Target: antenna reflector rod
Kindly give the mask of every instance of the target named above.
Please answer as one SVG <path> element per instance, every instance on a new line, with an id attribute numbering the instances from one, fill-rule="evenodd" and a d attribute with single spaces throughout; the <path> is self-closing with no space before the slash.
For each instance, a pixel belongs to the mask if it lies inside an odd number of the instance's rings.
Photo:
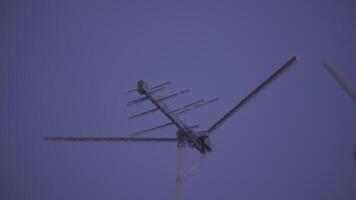
<path id="1" fill-rule="evenodd" d="M 154 89 L 161 88 L 161 87 L 169 85 L 169 84 L 172 82 L 168 81 L 166 82 L 165 82 L 161 84 L 159 84 L 149 89 L 152 89 L 150 90 Z"/>
<path id="2" fill-rule="evenodd" d="M 172 98 L 176 97 L 181 94 L 183 94 L 191 91 L 189 90 L 191 89 L 187 89 L 180 91 L 176 93 L 163 97 L 157 100 L 158 101 L 162 101 Z"/>
<path id="3" fill-rule="evenodd" d="M 160 129 L 166 127 L 171 126 L 169 125 L 173 125 L 173 123 L 171 122 L 168 123 L 160 125 L 147 129 L 140 131 L 130 134 L 130 136 L 136 136 L 149 132 Z"/>
<path id="4" fill-rule="evenodd" d="M 195 101 L 191 103 L 181 107 L 173 110 L 171 111 L 170 112 L 170 113 L 174 113 L 184 110 L 188 108 L 196 105 L 199 104 L 203 103 L 205 101 L 204 99 L 200 99 L 200 100 Z"/>
<path id="5" fill-rule="evenodd" d="M 215 99 L 212 99 L 208 101 L 197 104 L 192 107 L 187 108 L 182 110 L 178 112 L 175 113 L 178 115 L 182 114 L 184 113 L 195 109 L 200 108 L 214 102 L 218 100 L 218 98 L 213 98 Z"/>
<path id="6" fill-rule="evenodd" d="M 137 89 L 129 89 L 131 90 L 127 90 L 126 93 L 132 93 L 137 91 Z"/>
<path id="7" fill-rule="evenodd" d="M 129 120 L 137 118 L 154 112 L 159 110 L 159 108 L 155 108 L 148 110 L 128 117 Z M 171 95 L 166 96 L 159 99 L 156 101 L 164 101 L 171 98 L 178 96 L 179 94 L 183 94 L 188 92 L 191 90 L 187 89 L 185 90 L 183 90 L 179 92 L 175 93 Z M 127 104 L 134 104 L 140 102 L 141 100 L 142 99 L 142 101 L 147 100 L 147 98 L 145 97 L 143 98 L 139 98 L 141 99 L 138 101 L 134 102 L 130 102 Z"/>
<path id="8" fill-rule="evenodd" d="M 129 120 L 133 119 L 146 115 L 154 112 L 159 110 L 159 108 L 154 108 L 149 110 L 133 115 L 128 117 Z"/>
<path id="9" fill-rule="evenodd" d="M 127 106 L 132 106 L 145 101 L 148 100 L 148 97 L 143 97 L 136 99 L 132 100 L 127 103 Z M 165 87 L 160 87 L 160 88 L 149 91 L 150 94 L 156 93 L 161 91 L 165 89 Z"/>

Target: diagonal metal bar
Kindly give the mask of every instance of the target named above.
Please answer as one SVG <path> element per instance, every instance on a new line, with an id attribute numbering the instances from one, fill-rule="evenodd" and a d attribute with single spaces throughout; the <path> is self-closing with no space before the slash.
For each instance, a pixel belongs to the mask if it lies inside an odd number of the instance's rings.
<path id="1" fill-rule="evenodd" d="M 142 116 L 145 115 L 152 113 L 159 110 L 159 108 L 154 108 L 149 110 L 133 115 L 128 117 L 129 120 L 137 118 Z"/>
<path id="2" fill-rule="evenodd" d="M 151 88 L 151 90 L 154 89 L 160 88 L 164 86 L 168 85 L 172 82 L 168 81 L 167 82 L 157 85 Z"/>
<path id="3" fill-rule="evenodd" d="M 342 78 L 341 76 L 331 64 L 325 62 L 323 64 L 325 68 L 333 77 L 343 89 L 356 103 L 356 91 L 354 91 L 350 85 L 349 85 L 347 81 Z"/>
<path id="4" fill-rule="evenodd" d="M 47 141 L 58 142 L 105 142 L 176 142 L 179 141 L 175 138 L 144 138 L 124 137 L 44 137 L 43 139 Z"/>
<path id="5" fill-rule="evenodd" d="M 204 99 L 200 99 L 198 100 L 193 102 L 189 104 L 183 106 L 179 108 L 175 109 L 169 112 L 171 113 L 175 113 L 183 110 L 193 106 L 197 104 L 200 104 L 204 102 Z"/>
<path id="6" fill-rule="evenodd" d="M 186 89 L 181 91 L 180 91 L 170 95 L 163 97 L 158 99 L 157 101 L 162 101 L 167 100 L 171 98 L 175 97 L 181 94 L 183 94 L 191 91 L 189 90 L 191 89 Z"/>
<path id="7" fill-rule="evenodd" d="M 263 82 L 259 85 L 251 92 L 245 97 L 235 106 L 230 110 L 222 117 L 211 126 L 208 130 L 208 134 L 210 134 L 220 126 L 230 117 L 235 113 L 247 103 L 259 92 L 263 89 L 270 83 L 280 75 L 289 67 L 297 61 L 297 59 L 295 56 L 290 59 L 290 60 L 277 70 L 269 77 Z"/>
<path id="8" fill-rule="evenodd" d="M 160 125 L 147 129 L 140 131 L 130 134 L 130 136 L 135 136 L 143 134 L 149 132 L 163 128 L 173 125 L 173 123 L 171 122 L 168 123 Z"/>
<path id="9" fill-rule="evenodd" d="M 197 104 L 192 107 L 187 108 L 182 110 L 178 112 L 175 113 L 178 115 L 179 115 L 195 109 L 200 108 L 204 106 L 214 102 L 218 100 L 218 98 L 213 98 L 215 99 L 208 100 L 208 101 Z"/>

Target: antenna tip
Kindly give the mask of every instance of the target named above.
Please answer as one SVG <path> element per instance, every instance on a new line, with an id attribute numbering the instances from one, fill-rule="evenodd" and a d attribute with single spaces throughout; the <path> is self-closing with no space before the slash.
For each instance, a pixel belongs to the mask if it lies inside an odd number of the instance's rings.
<path id="1" fill-rule="evenodd" d="M 292 59 L 296 62 L 300 61 L 299 60 L 299 56 L 295 55 L 295 57 L 294 55 Z"/>
<path id="2" fill-rule="evenodd" d="M 329 68 L 331 65 L 329 62 L 323 61 L 322 64 L 324 67 Z"/>

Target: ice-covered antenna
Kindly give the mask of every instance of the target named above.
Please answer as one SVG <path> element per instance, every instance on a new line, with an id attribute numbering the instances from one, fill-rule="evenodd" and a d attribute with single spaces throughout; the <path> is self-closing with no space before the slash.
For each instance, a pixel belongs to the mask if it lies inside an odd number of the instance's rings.
<path id="1" fill-rule="evenodd" d="M 128 106 L 133 106 L 145 101 L 150 101 L 154 107 L 149 110 L 130 116 L 129 119 L 133 119 L 147 115 L 156 111 L 160 111 L 169 121 L 163 124 L 139 131 L 125 137 L 79 137 L 67 136 L 45 137 L 43 140 L 57 142 L 65 141 L 82 142 L 174 142 L 177 144 L 178 150 L 176 186 L 176 199 L 181 200 L 183 197 L 183 184 L 185 176 L 196 169 L 201 163 L 201 162 L 186 173 L 183 166 L 184 162 L 184 152 L 187 145 L 192 148 L 197 149 L 201 154 L 203 159 L 207 153 L 213 150 L 208 136 L 219 127 L 229 118 L 241 108 L 249 101 L 260 91 L 264 88 L 276 78 L 296 61 L 296 57 L 293 57 L 250 93 L 235 106 L 217 121 L 206 131 L 194 131 L 200 125 L 188 125 L 179 118 L 179 115 L 195 109 L 200 108 L 218 100 L 218 98 L 205 101 L 204 99 L 200 99 L 193 102 L 177 108 L 171 109 L 165 104 L 166 100 L 173 98 L 181 94 L 187 93 L 190 90 L 182 90 L 167 96 L 162 96 L 158 94 L 165 89 L 170 82 L 159 84 L 150 88 L 147 82 L 143 80 L 137 81 L 137 88 L 128 90 L 127 93 L 137 92 L 141 97 L 128 102 Z M 161 129 L 169 126 L 175 126 L 177 130 L 175 137 L 140 137 L 140 135 L 153 131 Z"/>
<path id="2" fill-rule="evenodd" d="M 134 119 L 145 116 L 156 111 L 161 111 L 162 114 L 166 116 L 169 122 L 139 131 L 133 133 L 126 137 L 47 137 L 43 138 L 48 141 L 60 142 L 61 141 L 86 142 L 176 142 L 177 144 L 179 154 L 178 157 L 178 166 L 176 183 L 177 187 L 177 193 L 176 198 L 181 200 L 182 194 L 182 188 L 183 180 L 186 174 L 183 169 L 183 159 L 182 155 L 187 144 L 198 149 L 203 154 L 211 150 L 204 142 L 204 139 L 199 137 L 198 133 L 193 130 L 199 128 L 199 125 L 188 125 L 179 118 L 179 115 L 195 109 L 200 108 L 217 100 L 217 98 L 207 101 L 200 99 L 177 108 L 171 109 L 165 104 L 166 101 L 189 92 L 189 89 L 184 89 L 166 96 L 159 95 L 159 93 L 166 89 L 170 82 L 165 82 L 149 88 L 147 81 L 141 80 L 137 82 L 137 88 L 129 90 L 126 93 L 132 93 L 137 92 L 141 97 L 131 100 L 126 104 L 129 106 L 135 106 L 143 102 L 149 101 L 155 106 L 149 110 L 130 116 L 129 119 Z M 175 126 L 177 129 L 176 137 L 169 138 L 145 137 L 141 137 L 141 135 L 164 128 L 170 126 Z"/>

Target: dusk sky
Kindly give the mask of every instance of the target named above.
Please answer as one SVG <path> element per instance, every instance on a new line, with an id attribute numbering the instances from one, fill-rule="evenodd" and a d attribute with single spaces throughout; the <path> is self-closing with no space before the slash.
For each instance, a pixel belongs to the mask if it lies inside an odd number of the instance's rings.
<path id="1" fill-rule="evenodd" d="M 198 0 L 185 1 L 85 0 L 0 0 L 0 200 L 44 199 L 57 200 L 98 200 L 175 199 L 175 188 L 177 149 L 175 143 L 100 143 L 46 142 L 42 138 L 48 136 L 122 136 L 168 122 L 160 112 L 134 120 L 126 119 L 131 115 L 154 107 L 148 102 L 132 107 L 126 107 L 127 102 L 140 96 L 135 93 L 127 95 L 126 90 L 135 88 L 138 80 L 145 79 L 151 86 L 167 81 L 173 82 L 160 95 L 164 96 L 189 87 L 192 91 L 166 102 L 172 109 L 201 98 L 210 99 L 218 96 L 220 101 L 182 115 L 182 120 L 189 125 L 199 124 L 201 130 L 205 130 L 272 73 L 295 55 L 299 61 L 284 73 L 212 134 L 211 138 L 214 148 L 201 168 L 188 176 L 185 182 L 185 200 L 233 200 L 237 199 L 254 200 L 336 200 L 356 200 L 356 165 L 354 154 L 356 143 L 356 104 L 341 88 L 321 64 L 325 61 L 332 63 L 340 74 L 356 89 L 356 0 L 312 0 L 306 1 L 272 0 L 220 1 Z M 149 133 L 145 136 L 176 137 L 176 130 L 173 126 Z M 196 150 L 187 148 L 187 169 L 200 158 Z"/>

